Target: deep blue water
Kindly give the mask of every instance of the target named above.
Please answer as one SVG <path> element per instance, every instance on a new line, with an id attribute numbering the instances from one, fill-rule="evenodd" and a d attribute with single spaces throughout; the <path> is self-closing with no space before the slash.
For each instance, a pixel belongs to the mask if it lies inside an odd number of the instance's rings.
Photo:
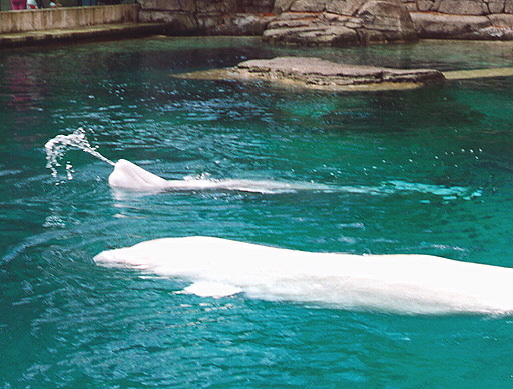
<path id="1" fill-rule="evenodd" d="M 6 51 L 0 52 L 0 367 L 0 388 L 275 387 L 510 387 L 513 383 L 513 322 L 510 317 L 464 316 L 418 316 L 352 311 L 280 301 L 253 300 L 242 295 L 217 299 L 174 293 L 186 286 L 181 280 L 147 277 L 133 270 L 100 267 L 91 260 L 98 252 L 156 238 L 205 235 L 318 252 L 433 254 L 459 260 L 513 267 L 511 225 L 513 214 L 513 78 L 456 81 L 417 90 L 339 93 L 290 89 L 259 83 L 175 79 L 172 74 L 234 65 L 242 60 L 287 55 L 311 55 L 342 62 L 410 68 L 424 67 L 448 70 L 513 66 L 513 43 L 441 42 L 339 49 L 274 48 L 246 38 L 160 38 L 152 39 Z M 106 182 L 112 167 L 82 152 L 70 150 L 65 158 L 74 166 L 71 181 L 62 167 L 56 180 L 45 166 L 44 143 L 58 134 L 67 134 L 83 126 L 91 142 L 109 159 L 126 158 L 168 179 L 198 176 L 318 183 L 355 189 L 346 191 L 267 194 L 220 191 L 175 192 L 117 198 Z"/>

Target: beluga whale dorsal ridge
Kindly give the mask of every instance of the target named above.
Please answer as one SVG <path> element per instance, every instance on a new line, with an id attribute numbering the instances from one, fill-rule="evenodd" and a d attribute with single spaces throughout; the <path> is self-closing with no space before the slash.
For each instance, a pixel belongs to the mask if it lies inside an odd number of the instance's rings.
<path id="1" fill-rule="evenodd" d="M 217 238 L 196 236 L 181 238 L 167 238 L 147 241 L 128 247 L 101 252 L 93 259 L 99 264 L 131 267 L 158 275 L 182 279 L 192 283 L 183 292 L 200 296 L 216 295 L 242 293 L 251 298 L 316 304 L 338 308 L 354 310 L 365 310 L 404 314 L 485 314 L 496 315 L 513 314 L 513 269 L 495 266 L 464 262 L 430 255 L 356 255 L 336 253 L 316 253 L 265 246 Z"/>

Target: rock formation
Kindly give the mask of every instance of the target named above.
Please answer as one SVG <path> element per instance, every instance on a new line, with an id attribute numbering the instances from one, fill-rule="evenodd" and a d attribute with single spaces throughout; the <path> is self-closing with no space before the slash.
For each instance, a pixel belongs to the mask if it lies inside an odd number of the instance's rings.
<path id="1" fill-rule="evenodd" d="M 181 78 L 224 80 L 228 79 L 237 80 L 252 80 L 265 81 L 316 89 L 337 91 L 341 90 L 390 89 L 400 89 L 416 87 L 445 80 L 444 74 L 436 70 L 426 69 L 396 69 L 356 65 L 339 64 L 317 58 L 303 57 L 277 57 L 279 58 L 244 61 L 233 68 L 221 69 L 176 75 L 175 76 Z"/>
<path id="2" fill-rule="evenodd" d="M 418 38 L 513 40 L 513 0 L 306 0 L 138 0 L 141 6 L 139 17 L 140 22 L 167 22 L 169 34 L 234 35 L 262 35 L 266 42 L 305 45 L 324 45 L 339 46 L 414 40 Z"/>
<path id="3" fill-rule="evenodd" d="M 508 40 L 513 39 L 513 0 L 404 0 L 420 38 L 443 39 Z"/>
<path id="4" fill-rule="evenodd" d="M 169 23 L 168 33 L 179 34 L 220 35 L 261 35 L 269 21 L 275 18 L 273 12 L 275 0 L 139 0 L 141 7 L 139 17 L 141 22 L 165 22 Z"/>
<path id="5" fill-rule="evenodd" d="M 336 1 L 314 0 L 277 0 L 275 4 L 275 11 L 279 14 L 276 19 L 270 22 L 263 35 L 265 41 L 275 43 L 289 43 L 303 45 L 326 45 L 337 46 L 398 41 L 409 41 L 418 39 L 412 20 L 406 7 L 400 0 L 342 0 Z"/>

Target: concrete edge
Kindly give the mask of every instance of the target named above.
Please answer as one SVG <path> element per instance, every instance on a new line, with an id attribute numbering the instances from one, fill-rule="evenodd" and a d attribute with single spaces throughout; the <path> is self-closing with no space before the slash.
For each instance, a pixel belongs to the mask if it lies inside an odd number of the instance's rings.
<path id="1" fill-rule="evenodd" d="M 0 48 L 11 48 L 31 46 L 39 46 L 45 44 L 50 44 L 63 42 L 93 40 L 98 41 L 116 38 L 121 38 L 140 37 L 164 33 L 168 23 L 124 23 L 120 24 L 109 24 L 69 29 L 61 29 L 34 31 L 30 31 L 18 33 L 0 34 Z"/>

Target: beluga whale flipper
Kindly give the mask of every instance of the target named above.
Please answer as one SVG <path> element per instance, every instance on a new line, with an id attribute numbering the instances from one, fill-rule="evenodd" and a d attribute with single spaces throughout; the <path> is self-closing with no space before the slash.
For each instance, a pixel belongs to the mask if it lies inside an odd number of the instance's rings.
<path id="1" fill-rule="evenodd" d="M 464 262 L 428 255 L 355 255 L 335 253 L 316 253 L 264 246 L 217 238 L 198 237 L 168 238 L 146 241 L 130 247 L 104 251 L 93 258 L 96 263 L 111 266 L 125 266 L 155 274 L 189 281 L 192 285 L 182 292 L 207 297 L 211 288 L 213 296 L 242 293 L 249 297 L 277 301 L 286 301 L 315 304 L 345 309 L 364 310 L 405 314 L 483 314 L 497 315 L 513 314 L 513 269 L 495 266 Z"/>

